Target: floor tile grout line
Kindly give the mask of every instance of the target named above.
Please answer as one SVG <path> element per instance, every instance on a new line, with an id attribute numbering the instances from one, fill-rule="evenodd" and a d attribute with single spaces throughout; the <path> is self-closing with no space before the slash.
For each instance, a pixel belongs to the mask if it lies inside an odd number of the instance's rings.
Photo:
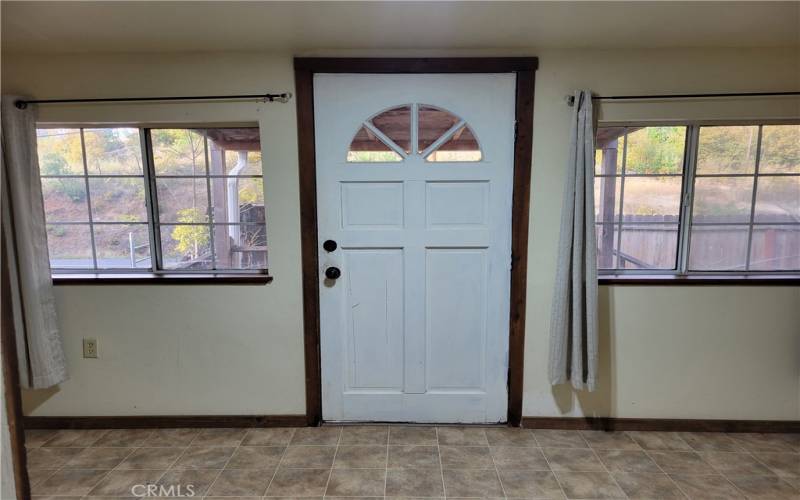
<path id="1" fill-rule="evenodd" d="M 484 432 L 484 437 L 487 443 L 487 447 L 489 451 L 490 458 L 493 464 L 496 476 L 501 487 L 501 489 L 504 498 L 508 498 L 503 481 L 500 475 L 500 471 L 499 470 L 490 446 L 488 446 L 488 438 Z"/>
<path id="2" fill-rule="evenodd" d="M 671 482 L 686 499 L 690 498 L 689 494 L 684 491 L 680 486 L 664 468 L 650 455 L 649 450 L 643 448 L 643 452 L 648 459 L 652 461 L 656 466 Z"/>
<path id="3" fill-rule="evenodd" d="M 435 437 L 436 435 L 436 440 L 437 454 L 439 463 L 440 475 L 442 483 L 442 490 L 444 498 L 448 498 L 447 488 L 446 487 L 444 477 L 444 471 L 440 445 L 439 438 L 439 432 L 438 427 L 434 427 Z"/>
<path id="4" fill-rule="evenodd" d="M 388 468 L 389 458 L 389 439 L 390 427 L 386 427 L 386 443 L 385 441 L 386 448 L 385 464 L 384 473 L 384 481 L 383 498 L 385 499 L 387 495 L 388 481 L 388 474 L 389 466 Z"/>
<path id="5" fill-rule="evenodd" d="M 553 469 L 551 464 L 545 453 L 543 448 L 538 448 L 541 450 L 550 471 L 552 475 L 559 487 L 564 497 L 564 498 L 568 498 L 566 491 L 558 477 L 558 475 L 554 469 Z M 535 441 L 539 444 L 538 439 L 536 439 L 534 434 Z"/>
<path id="6" fill-rule="evenodd" d="M 338 428 L 338 433 L 336 445 L 333 458 L 331 462 L 327 481 L 324 489 L 322 494 L 323 498 L 327 496 L 327 493 L 332 475 L 334 469 L 333 469 L 338 451 L 340 445 L 343 429 L 340 425 Z"/>
<path id="7" fill-rule="evenodd" d="M 611 471 L 602 460 L 599 455 L 596 449 L 589 447 L 592 453 L 603 469 L 617 487 L 619 491 L 623 493 L 625 499 L 629 499 L 630 497 L 620 485 L 614 476 Z M 631 440 L 630 436 L 626 436 Z"/>
<path id="8" fill-rule="evenodd" d="M 208 496 L 207 494 L 212 491 L 213 487 L 219 479 L 219 478 L 225 470 L 232 457 L 233 457 L 243 441 L 245 436 L 248 435 L 246 431 L 244 435 L 234 449 L 230 456 L 226 459 L 225 463 L 219 471 L 212 482 L 211 482 L 203 497 Z M 203 430 L 195 437 L 195 439 L 203 434 Z M 191 441 L 194 442 L 194 439 Z"/>
<path id="9" fill-rule="evenodd" d="M 268 498 L 267 494 L 279 470 L 281 470 L 281 466 L 285 457 L 292 440 L 295 436 L 297 429 L 293 427 L 285 445 L 284 450 L 282 453 L 269 484 L 266 489 L 263 496 L 264 499 Z M 324 497 L 324 491 L 323 494 Z"/>
<path id="10" fill-rule="evenodd" d="M 271 477 L 266 487 L 266 488 L 260 498 L 266 498 L 266 495 L 273 481 L 276 476 L 279 469 L 280 464 L 288 448 L 288 443 L 283 449 L 283 450 L 277 464 L 276 464 Z M 238 450 L 241 449 L 241 446 L 234 452 L 234 456 Z M 241 442 L 244 443 L 245 439 Z M 247 433 L 245 437 L 246 439 Z"/>
<path id="11" fill-rule="evenodd" d="M 94 483 L 84 496 L 88 497 L 92 491 L 116 471 L 121 464 L 138 449 L 138 447 L 132 446 L 130 451 L 125 456 L 117 465 L 110 469 L 106 470 L 102 477 L 98 481 Z M 80 453 L 90 449 L 107 448 L 128 448 L 126 447 L 102 447 L 96 446 L 97 442 L 115 429 L 110 429 L 103 433 L 94 441 L 90 445 L 83 449 Z M 153 431 L 151 430 L 147 435 L 148 437 L 152 435 Z M 65 469 L 68 464 L 68 461 L 64 466 Z M 91 470 L 90 468 L 85 470 Z"/>

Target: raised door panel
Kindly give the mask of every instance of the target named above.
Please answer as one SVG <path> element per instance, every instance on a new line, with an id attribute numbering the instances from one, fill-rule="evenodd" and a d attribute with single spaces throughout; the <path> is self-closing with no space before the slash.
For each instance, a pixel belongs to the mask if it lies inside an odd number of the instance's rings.
<path id="1" fill-rule="evenodd" d="M 345 261 L 344 274 L 346 293 L 345 311 L 347 334 L 346 350 L 348 390 L 369 389 L 383 389 L 399 391 L 403 384 L 403 366 L 402 362 L 404 311 L 403 270 L 403 249 L 342 249 Z"/>
<path id="2" fill-rule="evenodd" d="M 428 391 L 472 391 L 481 392 L 485 390 L 486 317 L 487 277 L 487 249 L 464 249 L 442 248 L 438 249 L 428 249 L 426 261 L 426 322 L 428 342 L 427 383 Z"/>

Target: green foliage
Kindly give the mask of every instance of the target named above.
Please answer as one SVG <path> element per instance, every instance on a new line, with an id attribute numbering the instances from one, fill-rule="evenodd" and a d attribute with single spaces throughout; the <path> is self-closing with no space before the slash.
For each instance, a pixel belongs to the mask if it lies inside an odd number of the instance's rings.
<path id="1" fill-rule="evenodd" d="M 628 134 L 627 138 L 626 167 L 626 172 L 637 174 L 680 174 L 682 170 L 686 127 L 648 127 Z"/>
<path id="2" fill-rule="evenodd" d="M 204 137 L 195 131 L 187 129 L 158 129 L 150 131 L 153 144 L 153 152 L 157 173 L 177 175 L 205 175 L 205 150 Z"/>
<path id="3" fill-rule="evenodd" d="M 206 247 L 209 242 L 209 238 L 208 227 L 203 225 L 179 225 L 174 228 L 171 234 L 172 239 L 176 241 L 176 250 L 193 258 L 198 258 L 200 249 Z M 177 220 L 182 223 L 195 223 L 206 222 L 206 218 L 200 209 L 196 208 L 186 208 L 178 211 Z"/>
<path id="4" fill-rule="evenodd" d="M 41 175 L 65 175 L 70 173 L 68 163 L 62 155 L 51 151 L 43 153 L 40 163 L 40 171 Z"/>

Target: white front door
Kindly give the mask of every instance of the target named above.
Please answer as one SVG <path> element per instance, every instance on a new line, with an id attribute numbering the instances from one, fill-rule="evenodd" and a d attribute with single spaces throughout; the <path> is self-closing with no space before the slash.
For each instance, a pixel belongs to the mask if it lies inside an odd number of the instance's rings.
<path id="1" fill-rule="evenodd" d="M 515 84 L 514 74 L 416 75 L 347 75 L 321 74 L 314 76 L 314 96 L 318 219 L 323 419 L 330 421 L 499 422 L 507 419 L 507 382 Z"/>

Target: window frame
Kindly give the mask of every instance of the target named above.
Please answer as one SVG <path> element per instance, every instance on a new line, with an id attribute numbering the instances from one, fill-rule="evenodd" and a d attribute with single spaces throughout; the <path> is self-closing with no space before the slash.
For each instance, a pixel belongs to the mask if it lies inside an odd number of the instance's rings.
<path id="1" fill-rule="evenodd" d="M 600 284 L 629 284 L 634 285 L 657 284 L 679 285 L 688 284 L 754 284 L 795 285 L 800 284 L 800 270 L 749 270 L 753 228 L 757 225 L 753 221 L 758 183 L 762 133 L 763 126 L 778 125 L 800 125 L 800 119 L 763 120 L 713 120 L 599 121 L 596 128 L 613 127 L 655 127 L 686 126 L 686 134 L 682 172 L 681 195 L 678 224 L 678 235 L 675 269 L 598 269 L 598 280 Z M 752 174 L 738 174 L 734 177 L 750 177 L 754 179 L 749 221 L 738 225 L 748 226 L 748 245 L 745 265 L 748 269 L 731 271 L 719 270 L 689 270 L 689 258 L 693 217 L 694 193 L 698 154 L 700 128 L 712 126 L 758 126 L 756 164 Z M 800 227 L 800 223 L 783 223 L 787 225 L 796 225 Z M 787 176 L 796 175 L 800 178 L 799 174 L 782 174 Z"/>
<path id="2" fill-rule="evenodd" d="M 197 123 L 130 124 L 125 123 L 36 123 L 36 129 L 79 129 L 80 135 L 83 174 L 43 175 L 39 173 L 39 180 L 50 178 L 57 179 L 65 178 L 83 180 L 86 189 L 88 217 L 86 222 L 44 222 L 48 225 L 65 225 L 89 227 L 92 257 L 94 268 L 51 268 L 51 278 L 55 285 L 74 284 L 83 285 L 92 284 L 266 284 L 273 280 L 268 267 L 260 269 L 164 269 L 160 235 L 161 225 L 176 225 L 172 223 L 162 223 L 159 216 L 157 182 L 159 178 L 195 179 L 205 181 L 208 191 L 209 205 L 211 195 L 210 184 L 212 179 L 223 178 L 261 179 L 263 185 L 263 154 L 261 175 L 248 174 L 239 176 L 221 175 L 211 175 L 208 170 L 209 155 L 208 150 L 208 138 L 204 136 L 204 174 L 195 176 L 173 175 L 156 175 L 151 130 L 163 129 L 258 128 L 260 134 L 260 126 L 256 123 L 215 123 L 211 124 Z M 142 165 L 142 174 L 99 175 L 89 173 L 85 145 L 84 130 L 133 128 L 138 130 Z M 134 223 L 124 222 L 109 222 L 97 223 L 93 221 L 90 189 L 89 185 L 92 178 L 140 179 L 143 184 L 147 221 Z M 97 268 L 97 252 L 94 230 L 96 224 L 105 225 L 146 225 L 150 250 L 150 268 Z M 208 226 L 213 243 L 214 223 L 210 220 L 206 223 L 188 224 Z"/>

